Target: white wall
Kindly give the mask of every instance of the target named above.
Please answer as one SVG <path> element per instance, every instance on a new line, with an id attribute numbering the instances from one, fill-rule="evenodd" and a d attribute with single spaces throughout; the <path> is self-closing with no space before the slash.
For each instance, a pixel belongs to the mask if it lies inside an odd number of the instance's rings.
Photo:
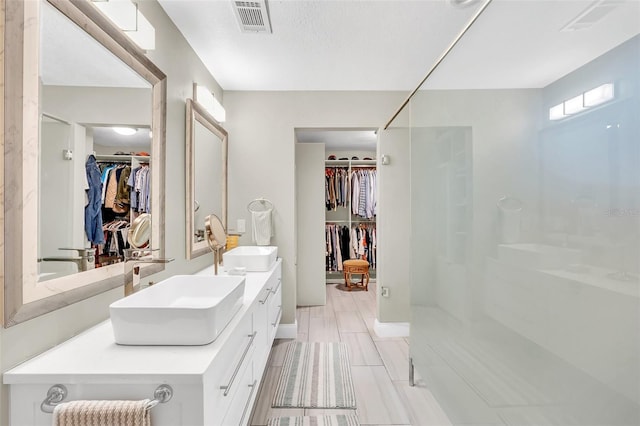
<path id="1" fill-rule="evenodd" d="M 295 143 L 296 191 L 297 231 L 297 265 L 296 269 L 297 295 L 297 306 L 304 306 L 322 305 L 326 304 L 325 262 L 324 229 L 325 211 L 324 196 L 325 192 L 324 157 L 325 149 L 323 143 Z"/>
<path id="2" fill-rule="evenodd" d="M 232 224 L 239 218 L 250 219 L 246 207 L 249 202 L 258 197 L 269 198 L 275 204 L 275 238 L 271 242 L 279 247 L 279 254 L 283 259 L 283 324 L 293 324 L 295 320 L 296 286 L 295 244 L 297 233 L 305 230 L 295 227 L 295 128 L 345 128 L 362 127 L 377 128 L 384 124 L 406 95 L 402 92 L 226 92 L 224 105 L 227 111 L 226 127 L 229 132 L 229 190 L 230 198 L 229 219 Z M 241 239 L 241 244 L 251 244 L 249 230 Z"/>
<path id="3" fill-rule="evenodd" d="M 410 210 L 410 140 L 408 128 L 393 128 L 379 132 L 378 151 L 379 156 L 388 155 L 391 163 L 383 166 L 378 160 L 378 212 L 376 228 L 378 241 L 377 252 L 378 259 L 377 272 L 377 319 L 381 322 L 408 322 L 410 311 L 410 255 L 411 233 Z M 380 297 L 381 287 L 389 287 L 389 297 Z"/>
<path id="4" fill-rule="evenodd" d="M 149 52 L 148 56 L 167 76 L 167 156 L 166 200 L 166 255 L 176 260 L 169 264 L 164 272 L 147 278 L 157 281 L 175 274 L 195 272 L 211 264 L 212 256 L 204 256 L 188 262 L 185 255 L 185 204 L 185 99 L 192 96 L 192 82 L 204 82 L 220 100 L 223 92 L 156 1 L 139 2 L 140 10 L 156 28 L 156 50 Z M 123 289 L 116 289 L 7 329 L 0 330 L 0 370 L 3 372 L 86 329 L 108 317 L 108 305 L 122 296 Z M 8 393 L 5 385 L 0 391 L 0 424 L 8 424 Z"/>

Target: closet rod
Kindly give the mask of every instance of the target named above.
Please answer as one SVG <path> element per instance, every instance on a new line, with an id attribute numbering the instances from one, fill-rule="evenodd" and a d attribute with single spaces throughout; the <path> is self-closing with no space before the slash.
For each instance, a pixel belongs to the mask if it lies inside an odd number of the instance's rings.
<path id="1" fill-rule="evenodd" d="M 460 40 L 480 16 L 491 2 L 493 0 L 487 0 L 479 9 L 472 18 L 453 41 L 432 66 L 426 75 L 409 95 L 389 120 L 383 128 L 386 131 L 391 124 L 407 105 L 415 94 L 421 87 Z"/>
<path id="2" fill-rule="evenodd" d="M 360 220 L 356 219 L 354 219 L 350 221 L 348 220 L 326 220 L 325 223 L 328 224 L 351 223 L 370 223 L 375 224 L 376 222 L 375 220 L 365 219 Z"/>

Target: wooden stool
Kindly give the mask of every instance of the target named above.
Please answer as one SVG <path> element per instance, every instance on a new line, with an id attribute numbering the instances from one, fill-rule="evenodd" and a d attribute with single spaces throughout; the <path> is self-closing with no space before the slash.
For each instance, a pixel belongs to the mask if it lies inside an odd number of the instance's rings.
<path id="1" fill-rule="evenodd" d="M 346 287 L 351 291 L 351 287 L 354 286 L 364 288 L 365 291 L 368 291 L 369 277 L 369 265 L 368 261 L 359 259 L 351 259 L 343 262 L 343 268 L 345 283 Z M 359 283 L 353 283 L 351 279 L 352 279 L 352 274 L 360 274 L 361 278 Z"/>

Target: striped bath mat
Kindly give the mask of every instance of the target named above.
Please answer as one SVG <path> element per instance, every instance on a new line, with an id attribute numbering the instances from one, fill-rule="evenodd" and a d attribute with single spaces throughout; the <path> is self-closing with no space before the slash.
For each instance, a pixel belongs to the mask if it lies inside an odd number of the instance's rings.
<path id="1" fill-rule="evenodd" d="M 291 342 L 287 349 L 281 373 L 276 390 L 272 406 L 278 408 L 356 408 L 354 388 L 352 380 L 347 349 L 345 343 L 319 342 Z"/>
<path id="2" fill-rule="evenodd" d="M 326 415 L 324 416 L 314 416 L 284 417 L 272 418 L 267 422 L 267 426 L 360 426 L 356 416 L 350 415 Z"/>

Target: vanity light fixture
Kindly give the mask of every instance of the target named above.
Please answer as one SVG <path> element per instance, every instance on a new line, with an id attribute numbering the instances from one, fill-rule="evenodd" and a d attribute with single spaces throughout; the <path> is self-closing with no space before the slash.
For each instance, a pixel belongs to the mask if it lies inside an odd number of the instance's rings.
<path id="1" fill-rule="evenodd" d="M 549 120 L 560 120 L 572 115 L 579 113 L 588 109 L 602 104 L 615 99 L 614 84 L 612 83 L 606 83 L 594 88 L 554 106 L 549 109 Z"/>
<path id="2" fill-rule="evenodd" d="M 112 127 L 113 131 L 121 135 L 125 136 L 129 136 L 133 135 L 137 133 L 137 129 L 130 127 Z"/>
<path id="3" fill-rule="evenodd" d="M 590 90 L 584 93 L 584 106 L 588 108 L 604 103 L 614 98 L 614 87 L 613 83 L 607 83 Z"/>
<path id="4" fill-rule="evenodd" d="M 117 26 L 135 43 L 143 50 L 155 50 L 155 29 L 139 10 L 138 5 L 130 0 L 92 0 L 93 5 L 98 9 Z"/>
<path id="5" fill-rule="evenodd" d="M 137 5 L 128 0 L 93 0 L 93 4 L 117 26 L 124 31 L 135 31 L 137 27 Z"/>
<path id="6" fill-rule="evenodd" d="M 200 84 L 194 83 L 196 88 L 194 94 L 195 98 L 194 100 L 206 109 L 213 117 L 218 123 L 223 123 L 226 119 L 226 112 L 224 108 L 221 103 L 217 100 L 212 92 L 206 87 Z"/>

